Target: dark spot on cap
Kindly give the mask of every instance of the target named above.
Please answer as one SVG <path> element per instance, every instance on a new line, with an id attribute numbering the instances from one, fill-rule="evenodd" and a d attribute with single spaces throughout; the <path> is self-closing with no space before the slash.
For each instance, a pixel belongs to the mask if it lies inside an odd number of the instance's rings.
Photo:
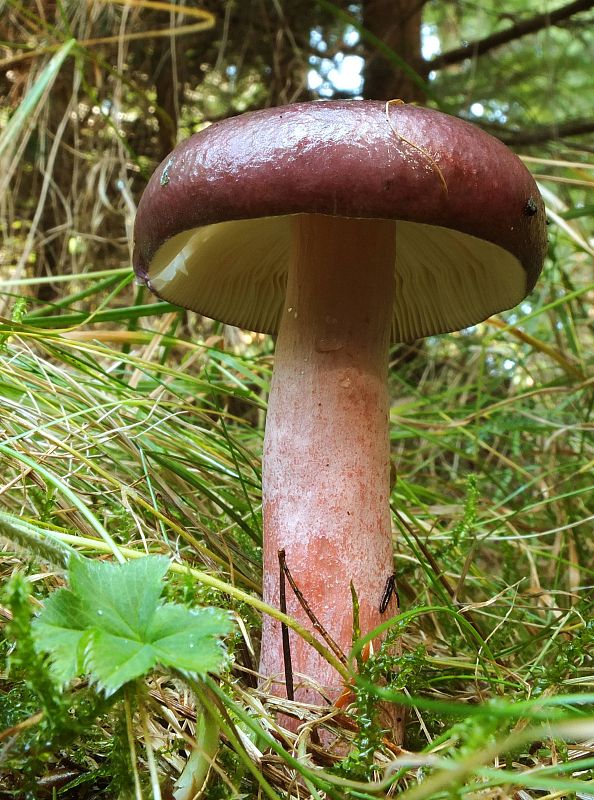
<path id="1" fill-rule="evenodd" d="M 536 202 L 532 196 L 530 196 L 527 201 L 524 207 L 523 212 L 525 216 L 532 217 L 537 213 L 538 209 Z"/>

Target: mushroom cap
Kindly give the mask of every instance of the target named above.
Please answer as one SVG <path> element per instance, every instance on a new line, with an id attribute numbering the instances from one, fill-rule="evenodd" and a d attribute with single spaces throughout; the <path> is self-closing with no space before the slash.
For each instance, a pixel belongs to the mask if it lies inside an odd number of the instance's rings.
<path id="1" fill-rule="evenodd" d="M 542 267 L 546 248 L 545 208 L 534 180 L 520 160 L 499 141 L 473 125 L 440 112 L 416 106 L 368 101 L 323 101 L 265 109 L 215 123 L 178 145 L 154 173 L 141 199 L 135 223 L 134 268 L 139 279 L 161 298 L 224 322 L 260 332 L 277 332 L 282 312 L 292 245 L 291 215 L 312 213 L 357 218 L 393 219 L 396 226 L 395 288 L 393 338 L 399 342 L 460 329 L 517 304 L 533 287 Z M 373 264 L 361 264 L 373 279 Z"/>

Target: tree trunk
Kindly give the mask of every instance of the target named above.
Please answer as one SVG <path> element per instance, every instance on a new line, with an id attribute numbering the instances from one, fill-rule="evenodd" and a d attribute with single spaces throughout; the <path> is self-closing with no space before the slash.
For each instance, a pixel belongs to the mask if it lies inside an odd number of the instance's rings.
<path id="1" fill-rule="evenodd" d="M 380 39 L 415 71 L 423 75 L 423 61 L 421 55 L 421 14 L 424 0 L 365 0 L 363 4 L 363 24 L 366 29 Z M 366 50 L 364 80 L 364 98 L 377 100 L 400 99 L 406 102 L 424 101 L 424 96 L 420 87 L 393 62 L 372 43 L 365 42 Z"/>

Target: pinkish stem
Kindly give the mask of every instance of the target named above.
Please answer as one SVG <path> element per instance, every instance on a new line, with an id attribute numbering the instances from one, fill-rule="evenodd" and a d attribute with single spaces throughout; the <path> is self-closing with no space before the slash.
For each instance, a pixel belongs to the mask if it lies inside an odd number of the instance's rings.
<path id="1" fill-rule="evenodd" d="M 279 608 L 279 550 L 285 549 L 287 566 L 314 613 L 346 654 L 351 650 L 353 629 L 352 580 L 360 603 L 360 622 L 363 635 L 395 612 L 397 603 L 393 597 L 383 615 L 378 611 L 387 578 L 394 572 L 389 501 L 389 406 L 387 380 L 388 353 L 394 294 L 395 224 L 389 221 L 340 218 L 320 215 L 301 215 L 294 217 L 294 256 L 288 279 L 287 296 L 276 349 L 275 368 L 269 402 L 264 451 L 264 600 Z M 298 686 L 305 675 L 324 687 L 326 696 L 334 700 L 342 689 L 340 675 L 312 648 L 291 632 L 290 641 L 297 700 L 320 702 L 319 693 Z M 280 623 L 266 616 L 264 624 L 260 672 L 284 683 L 284 667 Z M 314 630 L 297 598 L 287 585 L 287 611 L 306 627 Z M 284 687 L 274 689 L 283 695 Z"/>

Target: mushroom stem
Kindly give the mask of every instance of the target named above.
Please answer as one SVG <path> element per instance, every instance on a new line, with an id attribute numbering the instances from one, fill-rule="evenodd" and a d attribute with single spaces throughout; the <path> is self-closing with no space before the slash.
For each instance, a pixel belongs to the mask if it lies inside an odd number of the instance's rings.
<path id="1" fill-rule="evenodd" d="M 289 272 L 285 306 L 278 337 L 264 444 L 263 504 L 264 524 L 264 599 L 273 606 L 279 607 L 279 550 L 285 549 L 287 567 L 318 620 L 348 656 L 353 639 L 353 607 L 350 584 L 354 585 L 360 606 L 360 623 L 362 635 L 396 612 L 395 596 L 381 614 L 380 605 L 387 580 L 394 570 L 389 501 L 389 404 L 387 382 L 389 346 L 394 294 L 395 252 L 395 223 L 391 221 L 299 214 L 293 218 L 294 257 Z M 319 693 L 299 686 L 303 677 L 313 679 L 332 701 L 342 690 L 339 674 L 312 648 L 291 632 L 291 658 L 298 701 L 321 702 Z M 264 623 L 260 671 L 280 684 L 284 683 L 284 666 L 280 623 L 267 616 Z M 293 592 L 287 587 L 287 612 L 313 631 L 311 623 Z"/>

